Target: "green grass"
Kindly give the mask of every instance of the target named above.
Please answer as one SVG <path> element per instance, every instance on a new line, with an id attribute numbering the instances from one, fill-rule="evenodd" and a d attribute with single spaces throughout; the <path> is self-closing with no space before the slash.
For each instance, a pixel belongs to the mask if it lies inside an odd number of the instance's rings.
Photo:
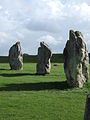
<path id="1" fill-rule="evenodd" d="M 64 72 L 63 65 L 58 63 L 58 66 L 53 66 L 54 62 L 52 65 L 52 69 L 50 74 L 49 75 L 41 76 L 35 74 L 36 70 L 36 64 L 34 63 L 25 63 L 24 66 L 24 70 L 22 71 L 14 71 L 9 70 L 9 65 L 7 64 L 0 64 L 0 120 L 83 120 L 84 112 L 85 108 L 86 96 L 90 89 L 90 81 L 89 84 L 85 85 L 83 89 L 74 88 L 72 89 L 68 88 L 68 87 L 65 81 L 66 80 Z"/>

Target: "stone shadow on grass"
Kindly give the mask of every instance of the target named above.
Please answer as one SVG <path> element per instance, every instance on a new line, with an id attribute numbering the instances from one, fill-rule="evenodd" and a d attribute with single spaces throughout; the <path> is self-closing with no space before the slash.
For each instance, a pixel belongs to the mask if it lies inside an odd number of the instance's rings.
<path id="1" fill-rule="evenodd" d="M 16 77 L 29 76 L 45 76 L 49 74 L 43 74 L 31 73 L 10 73 L 12 74 L 8 73 L 1 73 L 0 76 L 7 77 Z M 52 74 L 54 75 L 48 75 L 51 76 L 59 76 L 61 75 L 56 75 Z"/>
<path id="2" fill-rule="evenodd" d="M 2 68 L 0 68 L 0 71 L 5 70 L 6 71 L 10 71 L 10 69 Z"/>
<path id="3" fill-rule="evenodd" d="M 61 81 L 63 82 L 46 82 L 32 83 L 28 83 L 14 84 L 7 84 L 3 87 L 0 87 L 0 91 L 33 91 L 48 90 L 54 90 L 52 89 L 61 90 L 66 90 L 70 88 L 67 83 L 66 81 Z"/>
<path id="4" fill-rule="evenodd" d="M 7 77 L 17 77 L 28 76 L 28 75 L 32 76 L 36 76 L 38 74 L 34 73 L 10 73 L 12 74 L 8 73 L 4 73 L 0 74 L 0 76 Z"/>

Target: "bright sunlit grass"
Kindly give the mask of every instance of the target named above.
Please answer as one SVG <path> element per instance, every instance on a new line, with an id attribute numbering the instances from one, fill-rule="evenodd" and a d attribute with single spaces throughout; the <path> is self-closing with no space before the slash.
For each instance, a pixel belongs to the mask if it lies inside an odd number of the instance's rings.
<path id="1" fill-rule="evenodd" d="M 54 62 L 52 65 L 52 69 L 50 74 L 49 75 L 41 76 L 35 74 L 36 72 L 36 64 L 34 63 L 25 63 L 24 66 L 24 70 L 22 71 L 13 71 L 9 70 L 9 65 L 7 64 L 0 64 L 0 120 L 83 120 L 84 112 L 85 108 L 86 96 L 89 91 L 90 87 L 90 81 L 88 85 L 85 85 L 83 89 L 80 89 L 76 88 L 70 89 L 67 85 L 63 67 L 63 64 L 57 63 L 57 66 L 53 66 Z"/>

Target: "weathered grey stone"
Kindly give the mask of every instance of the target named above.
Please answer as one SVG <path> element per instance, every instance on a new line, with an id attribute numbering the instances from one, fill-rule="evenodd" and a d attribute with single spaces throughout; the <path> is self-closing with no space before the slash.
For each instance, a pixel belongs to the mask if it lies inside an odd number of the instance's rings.
<path id="1" fill-rule="evenodd" d="M 50 61 L 50 59 L 52 55 L 52 53 L 48 45 L 44 42 L 40 42 L 40 47 L 38 49 L 38 58 L 37 69 L 36 67 L 37 71 L 37 74 L 45 74 L 50 73 L 51 66 Z"/>
<path id="2" fill-rule="evenodd" d="M 20 42 L 18 42 L 12 46 L 9 51 L 9 60 L 10 68 L 13 70 L 22 70 L 23 68 L 23 55 L 21 49 Z"/>
<path id="3" fill-rule="evenodd" d="M 89 62 L 88 51 L 85 43 L 84 40 L 82 33 L 78 31 L 74 32 L 73 30 L 70 30 L 69 39 L 67 42 L 65 47 L 64 50 L 63 55 L 64 53 L 64 68 L 65 72 L 68 85 L 72 87 L 81 87 L 79 88 L 83 87 L 83 84 L 88 81 L 89 73 L 88 68 Z"/>
<path id="4" fill-rule="evenodd" d="M 87 97 L 86 105 L 85 110 L 84 120 L 90 120 L 90 93 Z"/>

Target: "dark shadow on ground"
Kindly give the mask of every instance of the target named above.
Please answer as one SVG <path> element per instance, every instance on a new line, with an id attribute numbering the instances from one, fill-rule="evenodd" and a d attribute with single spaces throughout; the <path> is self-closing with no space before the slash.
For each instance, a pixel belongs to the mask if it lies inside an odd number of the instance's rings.
<path id="1" fill-rule="evenodd" d="M 6 69 L 3 68 L 0 68 L 1 72 L 2 70 L 9 71 L 11 70 L 9 69 L 4 68 Z"/>
<path id="2" fill-rule="evenodd" d="M 0 91 L 34 91 L 47 90 L 57 89 L 58 90 L 66 90 L 70 88 L 67 84 L 67 82 L 65 81 L 61 81 L 63 82 L 47 82 L 33 83 L 29 83 L 15 84 L 7 84 L 3 87 L 0 87 Z"/>
<path id="3" fill-rule="evenodd" d="M 7 77 L 15 77 L 28 76 L 28 75 L 31 76 L 36 76 L 38 74 L 34 73 L 10 73 L 12 74 L 8 73 L 1 73 L 0 76 Z"/>
<path id="4" fill-rule="evenodd" d="M 41 74 L 33 73 L 1 73 L 0 76 L 7 77 L 16 77 L 29 76 L 45 76 L 45 74 Z M 49 74 L 49 76 L 59 76 L 61 75 L 57 75 L 53 74 L 54 75 L 50 74 L 52 75 Z M 46 75 L 48 75 L 47 73 Z"/>

